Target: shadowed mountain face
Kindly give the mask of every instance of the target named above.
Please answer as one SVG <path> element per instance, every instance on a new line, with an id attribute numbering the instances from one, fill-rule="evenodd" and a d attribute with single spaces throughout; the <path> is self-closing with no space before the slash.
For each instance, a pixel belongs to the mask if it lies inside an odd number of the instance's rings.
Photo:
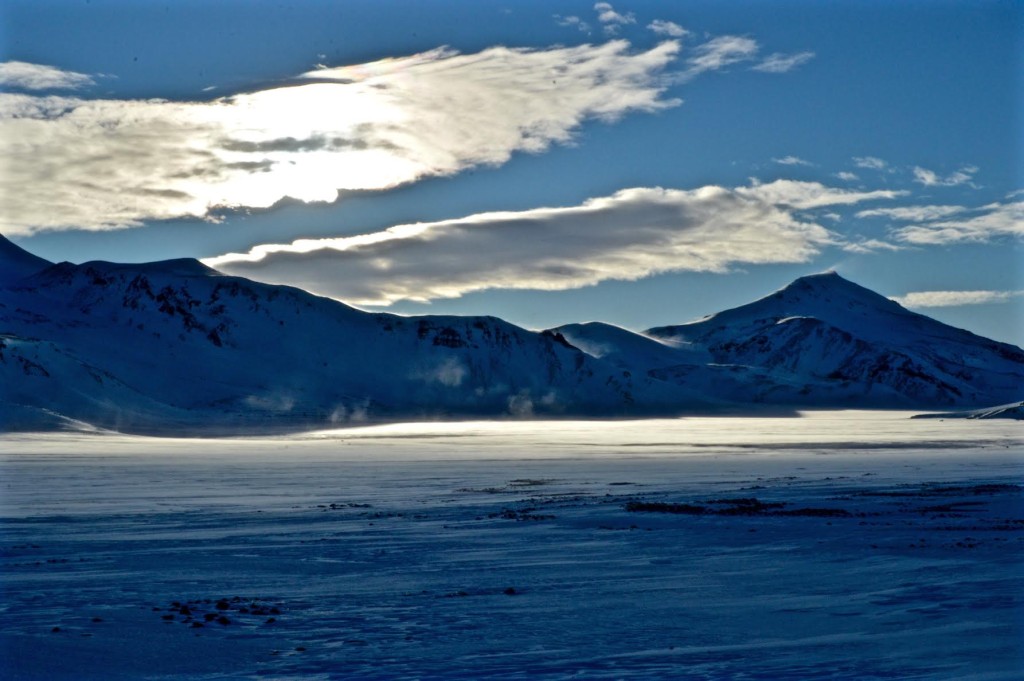
<path id="1" fill-rule="evenodd" d="M 764 299 L 693 324 L 652 329 L 642 335 L 602 323 L 574 325 L 537 333 L 491 317 L 401 316 L 367 313 L 297 289 L 224 276 L 191 259 L 132 265 L 99 262 L 50 265 L 3 239 L 0 250 L 0 426 L 5 430 L 96 426 L 134 432 L 196 433 L 320 427 L 368 420 L 512 416 L 647 416 L 780 406 L 785 408 L 837 406 L 934 408 L 984 406 L 1017 400 L 1024 381 L 1024 355 L 1019 348 L 987 340 L 907 311 L 895 303 L 831 274 L 807 277 Z"/>
<path id="2" fill-rule="evenodd" d="M 48 261 L 22 249 L 0 234 L 0 287 L 9 285 L 52 264 Z"/>

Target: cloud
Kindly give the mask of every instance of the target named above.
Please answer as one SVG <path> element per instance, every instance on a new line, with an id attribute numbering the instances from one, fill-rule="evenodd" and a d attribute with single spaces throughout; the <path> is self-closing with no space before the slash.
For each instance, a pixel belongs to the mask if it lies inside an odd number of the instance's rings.
<path id="1" fill-rule="evenodd" d="M 1000 238 L 1013 237 L 1024 238 L 1024 201 L 1011 203 L 994 203 L 975 209 L 966 209 L 965 212 L 972 214 L 956 220 L 937 220 L 903 227 L 893 231 L 894 238 L 904 242 L 921 245 L 938 245 L 963 242 L 987 242 Z"/>
<path id="2" fill-rule="evenodd" d="M 785 73 L 809 61 L 814 58 L 815 52 L 806 51 L 804 52 L 788 55 L 780 53 L 774 53 L 765 58 L 762 62 L 752 67 L 752 70 L 769 73 Z"/>
<path id="3" fill-rule="evenodd" d="M 621 26 L 635 23 L 635 16 L 631 13 L 622 14 L 614 10 L 611 4 L 606 2 L 599 2 L 594 5 L 594 9 L 598 14 L 598 21 L 604 24 L 604 30 L 607 35 L 616 35 Z"/>
<path id="4" fill-rule="evenodd" d="M 880 158 L 868 156 L 866 157 L 853 157 L 853 161 L 855 166 L 860 168 L 878 170 L 880 171 L 888 169 L 888 163 Z"/>
<path id="5" fill-rule="evenodd" d="M 842 245 L 842 249 L 848 252 L 860 254 L 868 254 L 883 251 L 895 252 L 905 250 L 907 247 L 876 239 L 863 239 L 859 241 L 846 243 Z"/>
<path id="6" fill-rule="evenodd" d="M 859 180 L 859 176 L 854 173 L 845 171 L 841 171 L 834 174 L 836 178 L 846 181 L 855 181 Z"/>
<path id="7" fill-rule="evenodd" d="M 675 38 L 681 38 L 691 33 L 678 24 L 671 21 L 656 19 L 646 26 L 655 34 Z"/>
<path id="8" fill-rule="evenodd" d="M 914 181 L 926 186 L 956 186 L 965 184 L 969 184 L 973 186 L 973 176 L 979 169 L 975 166 L 965 166 L 945 177 L 941 177 L 932 171 L 918 166 L 913 167 Z"/>
<path id="9" fill-rule="evenodd" d="M 16 61 L 0 62 L 0 87 L 5 87 L 29 90 L 54 90 L 61 89 L 70 90 L 83 88 L 95 84 L 94 80 L 91 76 L 77 72 L 64 70 L 51 66 Z"/>
<path id="10" fill-rule="evenodd" d="M 554 18 L 559 26 L 575 28 L 584 33 L 590 33 L 591 27 L 588 23 L 577 16 L 561 16 L 555 13 Z"/>
<path id="11" fill-rule="evenodd" d="M 872 218 L 879 217 L 902 221 L 916 222 L 936 220 L 963 212 L 969 209 L 961 206 L 943 205 L 922 205 L 918 206 L 907 206 L 892 208 L 879 208 L 860 211 L 856 214 L 856 218 Z"/>
<path id="12" fill-rule="evenodd" d="M 266 208 L 287 197 L 309 202 L 335 201 L 339 190 L 385 189 L 430 176 L 449 175 L 474 166 L 503 164 L 514 152 L 541 153 L 554 144 L 568 143 L 584 120 L 613 121 L 631 112 L 654 112 L 680 103 L 662 96 L 667 84 L 660 73 L 677 55 L 679 43 L 669 40 L 647 51 L 633 52 L 624 40 L 601 44 L 538 50 L 497 47 L 467 56 L 445 49 L 349 67 L 316 69 L 283 86 L 201 102 L 172 102 L 161 100 L 98 100 L 0 92 L 0 231 L 11 234 L 66 228 L 101 229 L 134 226 L 145 220 L 187 217 L 210 218 L 225 208 Z"/>
<path id="13" fill-rule="evenodd" d="M 777 164 L 786 165 L 793 165 L 812 166 L 813 164 L 801 158 L 790 155 L 780 158 L 772 158 L 772 161 Z"/>
<path id="14" fill-rule="evenodd" d="M 401 225 L 379 232 L 355 236 L 258 245 L 246 253 L 234 253 L 204 260 L 206 264 L 228 273 L 297 286 L 359 305 L 385 305 L 401 300 L 427 301 L 487 289 L 563 290 L 588 286 L 607 280 L 635 280 L 662 272 L 685 271 L 725 272 L 734 265 L 807 262 L 827 246 L 841 243 L 829 230 L 794 213 L 799 209 L 884 198 L 892 192 L 853 193 L 812 183 L 780 182 L 730 189 L 712 185 L 692 190 L 653 188 L 624 189 L 610 196 L 591 199 L 577 206 L 479 214 L 455 220 Z"/>
<path id="15" fill-rule="evenodd" d="M 682 75 L 684 79 L 691 78 L 704 72 L 718 70 L 735 63 L 753 59 L 759 48 L 756 41 L 745 37 L 728 35 L 714 38 L 696 47 L 695 54 L 687 61 L 688 67 Z"/>
<path id="16" fill-rule="evenodd" d="M 962 306 L 1005 302 L 1014 298 L 1024 296 L 1024 290 L 1009 291 L 979 290 L 964 290 L 960 291 L 927 291 L 913 292 L 891 298 L 905 307 L 922 308 Z"/>
<path id="17" fill-rule="evenodd" d="M 770 204 L 798 210 L 808 210 L 833 205 L 849 205 L 865 201 L 894 198 L 908 194 L 906 191 L 878 190 L 863 192 L 829 187 L 816 182 L 805 182 L 781 179 L 765 184 L 754 181 L 750 187 L 738 187 L 735 191 L 743 195 L 756 198 Z"/>

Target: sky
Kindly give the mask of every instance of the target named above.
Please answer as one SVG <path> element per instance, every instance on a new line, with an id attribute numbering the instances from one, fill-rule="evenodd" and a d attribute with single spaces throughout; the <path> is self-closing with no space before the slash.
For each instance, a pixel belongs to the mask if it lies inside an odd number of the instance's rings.
<path id="1" fill-rule="evenodd" d="M 409 314 L 491 314 L 534 329 L 597 319 L 635 330 L 684 322 L 761 297 L 802 275 L 831 270 L 927 315 L 998 340 L 1024 345 L 1024 2 L 552 2 L 548 1 L 142 2 L 7 0 L 0 8 L 0 233 L 47 260 L 139 262 L 191 256 L 227 273 L 296 286 L 367 309 Z"/>

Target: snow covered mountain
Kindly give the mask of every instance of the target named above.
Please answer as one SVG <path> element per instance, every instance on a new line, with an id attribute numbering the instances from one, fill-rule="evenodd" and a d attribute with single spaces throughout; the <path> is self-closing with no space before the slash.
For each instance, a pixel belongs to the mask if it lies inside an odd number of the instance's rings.
<path id="1" fill-rule="evenodd" d="M 1024 351 L 1012 345 L 992 341 L 907 310 L 895 302 L 830 272 L 801 278 L 766 298 L 690 324 L 649 329 L 646 334 L 663 341 L 705 348 L 717 365 L 752 367 L 781 382 L 779 387 L 769 390 L 764 399 L 786 402 L 841 403 L 862 406 L 938 406 L 989 405 L 1019 399 L 1024 389 Z M 798 384 L 797 394 L 789 393 Z"/>
<path id="2" fill-rule="evenodd" d="M 746 404 L 768 404 L 804 407 L 945 408 L 992 405 L 1019 400 L 1024 391 L 1024 351 L 1014 346 L 992 341 L 907 310 L 894 302 L 831 272 L 803 277 L 763 299 L 688 324 L 653 328 L 639 334 L 601 324 L 570 325 L 556 329 L 580 349 L 610 360 L 622 367 L 723 400 Z"/>
<path id="3" fill-rule="evenodd" d="M 1024 384 L 1024 351 L 937 323 L 834 275 L 806 277 L 766 299 L 691 324 L 653 329 L 641 334 L 605 324 L 576 324 L 536 333 L 492 317 L 402 316 L 369 313 L 290 287 L 268 285 L 225 275 L 189 259 L 134 265 L 103 262 L 51 264 L 0 238 L 0 430 L 95 426 L 133 432 L 195 433 L 304 428 L 381 419 L 517 416 L 644 416 L 744 409 L 754 404 L 786 407 L 849 406 L 979 407 L 1019 400 Z"/>
<path id="4" fill-rule="evenodd" d="M 48 265 L 0 290 L 0 404 L 0 425 L 12 430 L 24 422 L 63 422 L 58 416 L 125 431 L 298 427 L 365 420 L 462 416 L 574 414 L 617 415 L 634 411 L 634 392 L 658 394 L 658 382 L 643 375 L 636 380 L 612 365 L 591 358 L 554 333 L 529 331 L 492 317 L 407 317 L 368 313 L 289 287 L 273 286 L 222 275 L 191 259 L 134 265 L 99 262 Z"/>

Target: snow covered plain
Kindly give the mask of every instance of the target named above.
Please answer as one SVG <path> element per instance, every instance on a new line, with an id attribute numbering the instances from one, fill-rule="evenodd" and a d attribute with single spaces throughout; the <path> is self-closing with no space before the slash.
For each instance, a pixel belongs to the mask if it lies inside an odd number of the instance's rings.
<path id="1" fill-rule="evenodd" d="M 11 435 L 0 437 L 0 676 L 6 679 L 708 678 L 1018 679 L 1024 666 L 1024 435 L 1019 421 L 913 420 L 895 412 L 817 412 L 798 418 L 693 418 L 655 421 L 439 423 L 382 426 L 264 439 L 175 440 L 96 434 Z"/>

